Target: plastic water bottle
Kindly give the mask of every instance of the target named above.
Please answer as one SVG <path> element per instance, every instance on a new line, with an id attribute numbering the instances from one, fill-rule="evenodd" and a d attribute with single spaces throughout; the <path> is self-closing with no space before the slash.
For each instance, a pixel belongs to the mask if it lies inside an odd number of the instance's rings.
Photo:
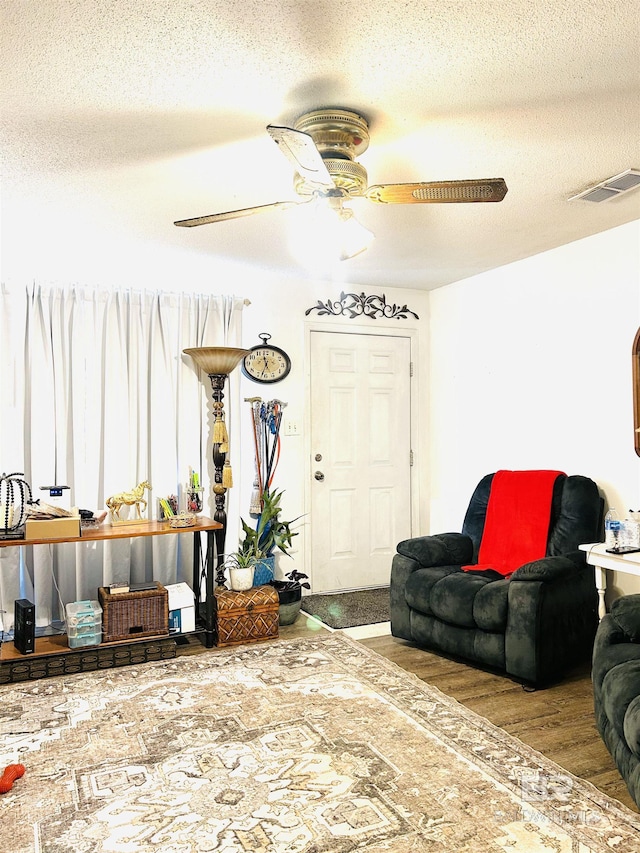
<path id="1" fill-rule="evenodd" d="M 621 523 L 615 508 L 611 507 L 605 515 L 605 546 L 607 550 L 617 551 L 620 546 L 620 537 Z"/>
<path id="2" fill-rule="evenodd" d="M 630 509 L 622 523 L 622 528 L 620 536 L 620 545 L 626 551 L 636 551 L 640 549 L 640 522 L 637 514 Z"/>

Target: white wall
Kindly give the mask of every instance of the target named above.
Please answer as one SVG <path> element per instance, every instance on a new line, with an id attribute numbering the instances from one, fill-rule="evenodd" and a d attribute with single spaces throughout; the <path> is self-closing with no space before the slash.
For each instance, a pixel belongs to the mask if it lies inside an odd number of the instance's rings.
<path id="1" fill-rule="evenodd" d="M 599 484 L 608 501 L 620 511 L 640 509 L 640 460 L 633 448 L 631 346 L 640 322 L 640 222 L 635 222 L 431 292 L 430 414 L 431 450 L 431 531 L 459 530 L 470 494 L 481 476 L 499 468 L 553 468 L 589 476 Z M 618 575 L 614 593 L 640 591 L 640 580 Z"/>

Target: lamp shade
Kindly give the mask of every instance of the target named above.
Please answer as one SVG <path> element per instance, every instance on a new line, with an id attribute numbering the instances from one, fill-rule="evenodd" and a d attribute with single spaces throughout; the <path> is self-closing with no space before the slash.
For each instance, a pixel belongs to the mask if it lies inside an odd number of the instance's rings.
<path id="1" fill-rule="evenodd" d="M 187 348 L 182 351 L 191 357 L 200 368 L 210 375 L 227 375 L 233 371 L 244 357 L 250 350 L 240 348 L 224 347 L 201 347 L 197 348 Z"/>

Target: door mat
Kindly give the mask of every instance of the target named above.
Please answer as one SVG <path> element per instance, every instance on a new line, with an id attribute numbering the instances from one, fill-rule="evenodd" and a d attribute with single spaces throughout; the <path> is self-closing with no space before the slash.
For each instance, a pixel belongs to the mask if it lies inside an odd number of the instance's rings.
<path id="1" fill-rule="evenodd" d="M 309 595 L 302 598 L 302 610 L 307 614 L 316 618 L 329 627 L 336 629 L 348 628 L 390 621 L 389 606 L 389 586 L 380 588 L 360 590 L 342 593 Z"/>

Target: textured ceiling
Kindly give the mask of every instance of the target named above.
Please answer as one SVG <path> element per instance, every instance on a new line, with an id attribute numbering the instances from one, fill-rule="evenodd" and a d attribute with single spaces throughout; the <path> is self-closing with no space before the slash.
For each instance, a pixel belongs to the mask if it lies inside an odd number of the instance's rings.
<path id="1" fill-rule="evenodd" d="M 640 21 L 638 0 L 429 0 L 293 1 L 261 0 L 111 0 L 2 0 L 3 229 L 39 228 L 37 206 L 51 219 L 64 218 L 69 229 L 82 218 L 84 232 L 109 233 L 113 251 L 117 234 L 170 247 L 179 247 L 289 275 L 308 275 L 289 250 L 289 233 L 298 210 L 278 211 L 191 229 L 175 228 L 173 220 L 294 198 L 291 169 L 263 128 L 269 123 L 289 124 L 303 112 L 327 105 L 361 112 L 370 121 L 371 145 L 361 159 L 372 183 L 504 177 L 510 190 L 501 204 L 377 206 L 361 199 L 352 203 L 357 216 L 377 236 L 371 250 L 341 265 L 340 276 L 353 284 L 434 288 L 640 217 L 640 190 L 601 205 L 565 201 L 570 195 L 630 167 L 640 168 Z M 23 200 L 38 199 L 27 225 Z"/>

